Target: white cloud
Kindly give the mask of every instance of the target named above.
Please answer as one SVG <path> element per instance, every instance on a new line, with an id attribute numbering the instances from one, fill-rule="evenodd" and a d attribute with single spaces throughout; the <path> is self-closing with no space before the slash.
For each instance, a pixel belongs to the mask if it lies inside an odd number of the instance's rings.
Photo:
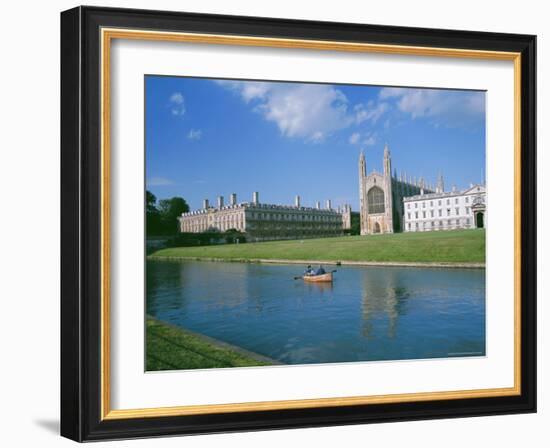
<path id="1" fill-rule="evenodd" d="M 349 138 L 349 143 L 353 145 L 371 146 L 375 144 L 377 140 L 377 135 L 373 132 L 368 132 L 362 133 L 358 132 L 354 132 Z"/>
<path id="2" fill-rule="evenodd" d="M 255 81 L 241 81 L 219 80 L 215 80 L 214 82 L 219 85 L 229 89 L 235 91 L 240 94 L 243 100 L 247 103 L 255 99 L 263 99 L 268 91 L 271 83 Z"/>
<path id="3" fill-rule="evenodd" d="M 263 99 L 269 90 L 269 86 L 267 83 L 259 82 L 250 82 L 245 85 L 241 90 L 241 94 L 243 98 L 247 103 L 254 99 Z"/>
<path id="4" fill-rule="evenodd" d="M 192 129 L 188 132 L 187 137 L 188 139 L 193 140 L 200 140 L 202 137 L 202 130 L 198 129 Z"/>
<path id="5" fill-rule="evenodd" d="M 301 137 L 317 141 L 321 141 L 333 132 L 346 127 L 351 123 L 347 113 L 347 99 L 344 94 L 330 86 L 322 85 L 285 85 L 272 91 L 265 102 L 258 107 L 268 121 L 272 121 L 276 123 L 282 135 L 289 137 Z"/>
<path id="6" fill-rule="evenodd" d="M 246 103 L 254 102 L 254 110 L 259 113 L 267 120 L 275 123 L 283 136 L 288 137 L 302 138 L 311 142 L 320 142 L 336 131 L 350 126 L 354 120 L 353 116 L 348 113 L 348 101 L 345 95 L 339 90 L 329 85 L 310 84 L 276 83 L 229 81 L 217 81 L 218 84 L 237 92 Z"/>
<path id="7" fill-rule="evenodd" d="M 359 143 L 360 137 L 360 133 L 356 132 L 355 132 L 350 136 L 349 141 L 349 143 L 353 145 Z"/>
<path id="8" fill-rule="evenodd" d="M 181 92 L 176 92 L 172 94 L 169 101 L 175 104 L 183 104 L 184 102 L 184 98 Z"/>
<path id="9" fill-rule="evenodd" d="M 372 135 L 367 135 L 363 141 L 363 145 L 368 146 L 373 146 L 376 142 L 377 141 L 375 135 L 371 134 Z"/>
<path id="10" fill-rule="evenodd" d="M 422 117 L 429 118 L 435 126 L 444 125 L 450 127 L 458 127 L 470 125 L 483 119 L 485 112 L 485 97 L 484 92 L 461 91 L 451 90 L 393 88 L 392 88 L 383 88 L 379 95 L 380 99 L 386 99 L 391 98 L 395 100 L 398 110 L 410 115 L 414 119 Z"/>
<path id="11" fill-rule="evenodd" d="M 404 94 L 411 89 L 404 88 L 388 87 L 382 89 L 379 94 L 379 97 L 382 99 L 390 98 L 403 95 Z"/>
<path id="12" fill-rule="evenodd" d="M 388 111 L 389 107 L 388 103 L 384 102 L 380 102 L 376 103 L 371 100 L 365 105 L 361 103 L 356 105 L 354 109 L 356 116 L 356 122 L 359 124 L 365 121 L 369 121 L 374 125 L 378 120 L 384 113 Z"/>
<path id="13" fill-rule="evenodd" d="M 170 179 L 162 177 L 153 177 L 148 179 L 147 178 L 146 184 L 148 187 L 151 186 L 165 186 L 172 185 L 175 183 Z"/>
<path id="14" fill-rule="evenodd" d="M 219 85 L 238 94 L 245 103 L 251 105 L 252 109 L 277 126 L 282 136 L 293 138 L 300 138 L 310 142 L 321 142 L 334 133 L 340 130 L 365 123 L 372 126 L 377 126 L 380 119 L 383 128 L 387 130 L 397 117 L 394 112 L 406 114 L 412 119 L 423 118 L 427 119 L 435 126 L 445 126 L 452 127 L 467 126 L 481 121 L 485 112 L 485 97 L 483 92 L 441 90 L 437 89 L 402 88 L 391 87 L 381 89 L 378 99 L 350 106 L 347 98 L 341 90 L 332 85 L 244 81 L 214 81 Z M 349 144 L 373 145 L 376 141 L 376 135 L 354 132 L 349 138 Z"/>
<path id="15" fill-rule="evenodd" d="M 181 92 L 174 92 L 169 99 L 170 104 L 170 108 L 172 115 L 177 116 L 182 116 L 186 113 L 185 102 L 184 97 Z"/>

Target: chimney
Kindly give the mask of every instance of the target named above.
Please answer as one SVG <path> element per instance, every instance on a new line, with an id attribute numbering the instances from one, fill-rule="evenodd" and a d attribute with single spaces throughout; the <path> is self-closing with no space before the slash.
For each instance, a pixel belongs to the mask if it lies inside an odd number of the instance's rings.
<path id="1" fill-rule="evenodd" d="M 224 205 L 224 197 L 222 196 L 218 196 L 217 200 L 218 204 L 218 208 L 222 208 Z"/>
<path id="2" fill-rule="evenodd" d="M 300 207 L 300 197 L 301 196 L 297 195 L 295 197 L 295 205 L 296 207 Z"/>
<path id="3" fill-rule="evenodd" d="M 230 196 L 230 204 L 231 206 L 235 206 L 237 203 L 237 197 L 236 193 L 232 193 Z"/>
<path id="4" fill-rule="evenodd" d="M 320 209 L 321 208 L 320 203 L 320 201 L 317 201 L 316 204 L 316 209 Z"/>
<path id="5" fill-rule="evenodd" d="M 327 200 L 326 201 L 326 206 L 327 210 L 331 210 L 331 200 L 329 199 Z"/>
<path id="6" fill-rule="evenodd" d="M 253 200 L 252 202 L 257 205 L 258 203 L 259 205 L 259 192 L 253 192 Z"/>
<path id="7" fill-rule="evenodd" d="M 209 207 L 209 201 L 208 199 L 204 199 L 203 202 L 203 209 L 208 209 Z"/>

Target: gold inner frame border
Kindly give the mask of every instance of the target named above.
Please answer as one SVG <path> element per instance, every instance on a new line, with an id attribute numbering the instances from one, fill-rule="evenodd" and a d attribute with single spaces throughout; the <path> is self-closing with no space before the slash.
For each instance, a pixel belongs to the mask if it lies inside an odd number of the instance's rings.
<path id="1" fill-rule="evenodd" d="M 101 390 L 100 419 L 105 420 L 194 415 L 236 412 L 245 412 L 359 405 L 510 396 L 521 395 L 521 203 L 521 53 L 464 49 L 344 42 L 315 40 L 271 38 L 243 36 L 174 32 L 165 32 L 133 29 L 101 28 L 101 35 L 101 180 L 101 336 L 100 340 L 101 364 L 100 380 Z M 111 119 L 110 114 L 110 51 L 112 39 L 122 39 L 263 47 L 391 54 L 404 55 L 499 60 L 513 61 L 514 65 L 514 387 L 500 388 L 376 395 L 218 404 L 126 409 L 111 409 L 110 324 L 110 158 L 111 151 L 110 140 Z"/>

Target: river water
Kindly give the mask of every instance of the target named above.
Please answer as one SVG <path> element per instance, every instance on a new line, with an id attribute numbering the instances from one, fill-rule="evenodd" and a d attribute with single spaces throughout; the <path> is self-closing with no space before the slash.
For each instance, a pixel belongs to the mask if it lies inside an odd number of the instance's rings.
<path id="1" fill-rule="evenodd" d="M 212 337 L 288 364 L 391 360 L 485 355 L 485 269 L 406 268 L 390 267 L 337 267 L 333 284 L 308 284 L 292 278 L 301 274 L 303 266 L 235 263 L 149 260 L 147 264 L 147 313 L 162 321 Z"/>

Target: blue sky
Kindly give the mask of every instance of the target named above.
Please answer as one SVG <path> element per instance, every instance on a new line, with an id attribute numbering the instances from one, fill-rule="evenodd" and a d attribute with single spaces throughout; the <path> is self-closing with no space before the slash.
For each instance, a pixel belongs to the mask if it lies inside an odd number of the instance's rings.
<path id="1" fill-rule="evenodd" d="M 184 197 L 192 209 L 200 208 L 204 197 L 214 203 L 217 195 L 224 195 L 227 203 L 230 193 L 236 193 L 239 202 L 251 200 L 253 191 L 259 191 L 261 203 L 292 204 L 297 193 L 301 196 L 303 205 L 312 206 L 318 201 L 332 200 L 333 206 L 349 203 L 358 211 L 358 157 L 361 150 L 365 152 L 368 171 L 381 171 L 384 143 L 388 143 L 392 157 L 392 167 L 435 184 L 439 171 L 443 173 L 447 190 L 454 184 L 461 189 L 480 181 L 485 168 L 485 92 L 347 85 L 223 80 L 176 77 L 145 76 L 146 109 L 146 187 L 160 199 L 175 196 Z"/>

